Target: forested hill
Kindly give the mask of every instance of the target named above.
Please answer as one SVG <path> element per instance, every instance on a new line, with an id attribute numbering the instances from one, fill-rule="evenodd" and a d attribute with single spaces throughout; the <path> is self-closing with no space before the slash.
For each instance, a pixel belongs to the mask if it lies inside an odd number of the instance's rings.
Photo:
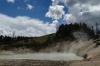
<path id="1" fill-rule="evenodd" d="M 76 39 L 73 35 L 73 32 L 78 32 L 78 31 L 86 33 L 89 37 L 90 38 L 98 38 L 100 33 L 100 30 L 99 32 L 98 28 L 95 29 L 97 30 L 95 31 L 93 30 L 93 26 L 91 27 L 87 26 L 87 24 L 83 23 L 76 23 L 72 24 L 67 24 L 63 25 L 65 24 L 60 25 L 56 32 L 56 33 L 51 34 L 39 37 L 31 37 L 17 36 L 16 37 L 14 36 L 15 37 L 5 36 L 1 35 L 0 38 L 0 49 L 7 49 L 16 47 L 16 48 L 20 47 L 24 47 L 23 46 L 28 48 L 32 47 L 31 48 L 35 49 L 39 49 L 47 46 L 53 43 L 65 40 L 65 41 L 70 40 L 68 41 L 72 41 Z M 96 27 L 98 26 L 96 24 Z"/>
<path id="2" fill-rule="evenodd" d="M 80 22 L 80 24 L 76 23 L 72 24 L 68 24 L 64 25 L 62 24 L 58 29 L 56 33 L 56 36 L 60 38 L 62 38 L 73 37 L 72 33 L 73 35 L 73 32 L 77 32 L 78 31 L 87 33 L 90 37 L 94 36 L 95 34 L 92 26 L 91 28 L 89 27 L 84 23 L 81 24 Z"/>

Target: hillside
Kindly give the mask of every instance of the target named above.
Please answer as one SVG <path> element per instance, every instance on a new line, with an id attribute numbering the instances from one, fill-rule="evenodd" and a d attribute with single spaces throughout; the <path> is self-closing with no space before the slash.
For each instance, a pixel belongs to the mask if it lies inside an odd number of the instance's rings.
<path id="1" fill-rule="evenodd" d="M 92 26 L 92 28 L 91 28 L 86 25 L 88 24 L 82 23 L 78 24 L 80 23 L 75 23 L 73 24 L 67 24 L 63 25 L 65 24 L 60 25 L 56 32 L 56 33 L 51 34 L 38 37 L 33 37 L 19 36 L 15 36 L 11 37 L 9 36 L 5 36 L 1 35 L 0 38 L 0 49 L 2 50 L 6 50 L 14 48 L 21 48 L 19 47 L 31 48 L 36 51 L 38 51 L 43 48 L 48 47 L 50 45 L 55 44 L 62 41 L 72 41 L 70 42 L 77 40 L 78 36 L 77 32 L 82 33 L 86 35 L 87 35 L 88 39 L 97 38 L 98 38 L 99 33 L 100 31 L 97 32 L 95 36 L 95 34 Z M 75 37 L 74 33 L 75 35 L 75 32 L 77 37 Z"/>
<path id="2" fill-rule="evenodd" d="M 47 52 L 45 53 L 52 52 L 62 52 L 66 53 L 64 52 L 69 53 L 74 53 L 78 55 L 79 56 L 85 57 L 83 56 L 86 54 L 87 54 L 87 58 L 83 60 L 79 60 L 75 61 L 77 60 L 69 61 L 65 62 L 67 61 L 52 61 L 48 62 L 48 64 L 44 63 L 48 61 L 48 60 L 45 61 L 44 59 L 43 63 L 41 60 L 31 60 L 29 63 L 28 60 L 29 59 L 23 60 L 20 59 L 19 61 L 21 62 L 19 62 L 15 59 L 16 60 L 0 60 L 0 64 L 3 64 L 3 66 L 6 62 L 6 65 L 10 65 L 8 64 L 14 65 L 15 62 L 19 63 L 20 64 L 19 65 L 23 63 L 24 64 L 26 64 L 26 60 L 29 64 L 30 62 L 32 66 L 32 64 L 37 64 L 37 63 L 46 65 L 50 64 L 51 65 L 53 64 L 51 62 L 56 62 L 54 64 L 57 63 L 55 64 L 60 64 L 57 62 L 61 62 L 62 64 L 60 65 L 71 66 L 83 66 L 81 65 L 86 66 L 99 66 L 100 62 L 99 59 L 100 61 L 100 54 L 99 49 L 100 51 L 100 46 L 98 46 L 100 45 L 96 46 L 97 42 L 99 42 L 100 40 L 99 39 L 95 40 L 91 39 L 92 40 L 82 41 L 72 41 L 74 42 L 69 41 L 65 41 L 59 42 L 55 44 L 52 44 L 52 45 L 40 50 L 39 53 L 42 52 Z M 33 52 L 34 54 L 34 51 L 30 51 L 30 49 L 23 48 L 25 49 L 20 48 L 19 49 L 15 51 L 15 50 L 8 51 L 4 51 L 0 52 L 0 54 L 3 54 L 4 55 L 8 53 L 9 54 L 15 54 L 16 52 L 19 53 L 23 53 L 24 52 L 24 53 L 31 52 L 32 53 Z M 27 50 L 27 52 L 26 52 L 23 51 Z M 28 63 L 27 65 L 29 65 Z"/>
<path id="3" fill-rule="evenodd" d="M 92 48 L 96 45 L 93 42 L 93 41 L 99 37 L 99 30 L 95 35 L 93 28 L 94 27 L 90 28 L 84 23 L 79 23 L 81 24 L 75 23 L 74 24 L 70 24 L 60 25 L 56 32 L 56 33 L 51 34 L 38 37 L 29 37 L 19 36 L 15 37 L 3 36 L 1 34 L 0 39 L 0 47 L 1 51 L 3 50 L 7 51 L 11 51 L 13 53 L 22 53 L 33 52 L 31 53 L 36 52 L 47 52 L 45 53 L 52 52 L 67 52 L 67 53 L 71 52 L 76 54 L 76 52 L 79 56 L 83 56 L 86 52 L 88 52 L 92 50 L 91 48 Z M 90 40 L 92 40 L 89 42 L 91 43 L 84 43 L 87 42 Z M 83 44 L 84 46 L 81 48 L 80 48 Z M 95 39 L 93 40 L 90 39 Z M 97 50 L 99 49 L 94 49 Z M 78 50 L 78 54 L 77 52 Z M 2 52 L 1 53 L 2 55 Z M 90 53 L 91 55 L 91 52 Z"/>

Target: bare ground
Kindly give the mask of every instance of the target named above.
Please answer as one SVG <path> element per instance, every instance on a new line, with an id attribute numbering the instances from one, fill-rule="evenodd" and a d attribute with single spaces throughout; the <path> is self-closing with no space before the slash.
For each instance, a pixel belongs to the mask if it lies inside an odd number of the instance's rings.
<path id="1" fill-rule="evenodd" d="M 100 61 L 98 60 L 88 60 L 74 61 L 58 61 L 44 60 L 38 60 L 24 59 L 11 59 L 13 60 L 9 59 L 11 60 L 0 60 L 0 66 L 100 66 Z"/>
<path id="2" fill-rule="evenodd" d="M 84 60 L 80 60 L 76 61 L 77 60 L 71 61 L 57 61 L 43 60 L 38 60 L 24 59 L 14 59 L 10 60 L 12 59 L 8 60 L 0 60 L 0 66 L 9 66 L 7 65 L 12 66 L 100 66 L 100 53 L 99 49 L 100 51 L 100 46 L 99 46 L 95 48 L 95 44 L 96 45 L 93 41 L 94 40 L 91 40 L 87 41 L 83 43 L 85 45 L 83 45 L 79 48 L 78 49 L 77 55 L 81 56 L 85 56 L 83 55 L 85 54 L 89 55 L 86 57 L 88 58 Z M 45 48 L 38 52 L 44 52 L 45 51 L 46 52 L 50 52 L 55 50 L 56 51 L 61 51 L 66 50 L 66 52 L 68 52 L 70 47 L 71 47 L 70 42 L 66 41 L 68 42 L 62 42 L 62 44 L 59 44 L 59 43 L 54 47 L 52 46 L 47 47 L 49 48 Z M 21 49 L 22 50 L 18 49 L 20 50 L 17 49 L 17 50 L 15 49 L 14 51 L 16 50 L 16 54 L 17 53 L 21 53 L 34 52 L 29 49 L 25 50 Z M 0 54 L 11 54 L 15 53 L 15 52 L 11 51 L 1 51 Z M 64 44 L 68 43 L 67 44 L 67 45 Z M 50 48 L 52 47 L 52 49 Z M 63 46 L 63 50 L 62 48 Z M 77 42 L 76 43 L 77 45 Z"/>
<path id="3" fill-rule="evenodd" d="M 18 59 L 14 60 L 0 60 L 0 66 L 68 66 L 68 62 L 66 61 L 57 61 L 43 60 L 38 60 L 24 59 Z"/>

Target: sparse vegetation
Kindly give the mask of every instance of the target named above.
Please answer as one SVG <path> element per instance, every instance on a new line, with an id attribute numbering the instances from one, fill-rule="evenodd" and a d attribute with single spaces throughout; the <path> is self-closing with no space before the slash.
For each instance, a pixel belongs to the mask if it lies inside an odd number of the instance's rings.
<path id="1" fill-rule="evenodd" d="M 53 43 L 54 44 L 56 42 L 62 41 L 63 40 L 68 41 L 66 40 L 72 41 L 76 39 L 73 35 L 73 32 L 78 32 L 79 31 L 84 32 L 88 34 L 90 38 L 96 38 L 94 37 L 98 38 L 96 37 L 100 33 L 99 29 L 96 34 L 96 35 L 95 34 L 93 28 L 94 27 L 90 28 L 84 23 L 79 23 L 81 24 L 75 23 L 73 24 L 67 24 L 63 25 L 63 24 L 59 26 L 59 27 L 56 33 L 51 34 L 39 37 L 29 37 L 19 36 L 15 37 L 17 36 L 12 37 L 6 36 L 1 35 L 0 38 L 0 49 L 8 49 L 16 47 L 16 48 L 20 47 L 24 47 L 22 46 L 29 48 L 31 47 L 32 48 L 36 50 L 40 50 L 39 49 L 47 46 Z"/>

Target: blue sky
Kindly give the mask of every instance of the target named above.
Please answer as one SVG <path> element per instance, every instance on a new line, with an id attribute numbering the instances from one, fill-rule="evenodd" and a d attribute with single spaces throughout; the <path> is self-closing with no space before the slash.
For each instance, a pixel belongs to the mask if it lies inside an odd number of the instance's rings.
<path id="1" fill-rule="evenodd" d="M 15 32 L 15 36 L 40 36 L 48 34 L 54 33 L 56 32 L 56 28 L 61 24 L 66 24 L 73 23 L 78 22 L 76 23 L 83 22 L 87 24 L 91 27 L 91 26 L 95 26 L 96 21 L 99 25 L 100 24 L 100 7 L 100 0 L 0 0 L 0 35 L 7 35 L 12 36 L 13 32 Z"/>
<path id="2" fill-rule="evenodd" d="M 20 15 L 21 16 L 28 16 L 32 18 L 37 18 L 41 20 L 47 21 L 51 21 L 53 19 L 47 18 L 46 19 L 45 15 L 48 10 L 50 4 L 52 3 L 51 0 L 27 0 L 25 3 L 25 0 L 15 0 L 14 4 L 13 2 L 7 2 L 7 0 L 0 0 L 0 13 L 2 13 L 12 17 L 15 17 Z M 27 4 L 29 4 L 33 6 L 35 7 L 31 9 L 27 9 Z"/>

